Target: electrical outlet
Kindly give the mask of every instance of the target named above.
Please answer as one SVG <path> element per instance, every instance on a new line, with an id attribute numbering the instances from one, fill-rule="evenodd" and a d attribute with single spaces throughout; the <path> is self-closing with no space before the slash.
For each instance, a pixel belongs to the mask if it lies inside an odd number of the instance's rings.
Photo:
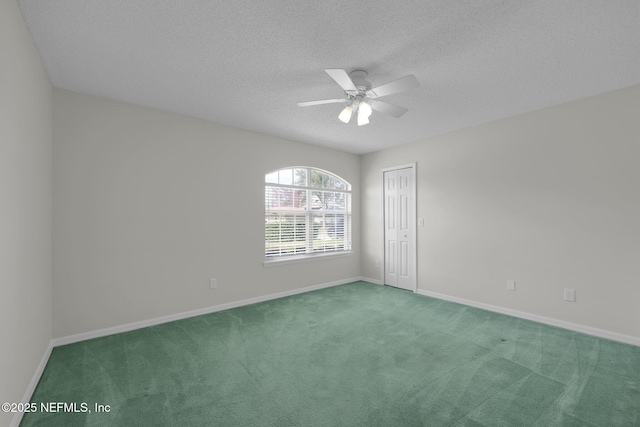
<path id="1" fill-rule="evenodd" d="M 576 294 L 575 290 L 571 289 L 564 289 L 564 301 L 573 302 L 577 301 L 576 300 Z"/>
<path id="2" fill-rule="evenodd" d="M 216 289 L 217 287 L 217 278 L 211 278 L 210 281 L 210 289 Z"/>
<path id="3" fill-rule="evenodd" d="M 375 261 L 375 266 L 376 268 L 380 268 L 380 261 L 378 260 Z"/>
<path id="4" fill-rule="evenodd" d="M 515 288 L 515 280 L 507 280 L 507 290 L 513 291 L 517 290 Z"/>

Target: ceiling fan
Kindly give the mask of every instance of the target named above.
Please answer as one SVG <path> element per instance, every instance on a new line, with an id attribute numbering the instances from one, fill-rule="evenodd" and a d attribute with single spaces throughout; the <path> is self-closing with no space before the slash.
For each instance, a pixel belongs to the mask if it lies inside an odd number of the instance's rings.
<path id="1" fill-rule="evenodd" d="M 372 88 L 370 83 L 366 79 L 368 75 L 367 71 L 357 70 L 348 74 L 344 69 L 325 69 L 326 73 L 335 80 L 345 92 L 345 98 L 329 99 L 315 101 L 297 102 L 302 107 L 333 103 L 348 103 L 337 118 L 347 124 L 356 110 L 358 114 L 357 121 L 359 127 L 369 123 L 369 117 L 374 110 L 388 114 L 397 118 L 401 117 L 408 109 L 381 101 L 378 98 L 419 87 L 419 83 L 413 75 L 406 76 L 391 82 Z"/>

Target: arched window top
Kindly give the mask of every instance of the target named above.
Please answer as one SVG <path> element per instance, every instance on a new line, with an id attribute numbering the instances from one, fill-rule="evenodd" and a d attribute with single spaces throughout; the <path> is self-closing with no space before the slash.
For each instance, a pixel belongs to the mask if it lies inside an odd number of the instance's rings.
<path id="1" fill-rule="evenodd" d="M 299 187 L 351 191 L 351 186 L 347 181 L 336 175 L 327 171 L 319 169 L 307 167 L 287 167 L 269 173 L 265 175 L 265 184 L 276 184 Z"/>

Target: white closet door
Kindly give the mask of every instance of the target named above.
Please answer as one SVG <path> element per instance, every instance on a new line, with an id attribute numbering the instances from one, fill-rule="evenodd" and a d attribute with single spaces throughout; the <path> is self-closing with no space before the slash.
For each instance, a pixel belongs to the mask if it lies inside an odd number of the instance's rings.
<path id="1" fill-rule="evenodd" d="M 385 246 L 385 284 L 396 287 L 413 291 L 415 290 L 415 237 L 416 239 L 414 173 L 413 168 L 404 168 L 384 172 L 384 226 L 385 234 L 384 238 Z"/>

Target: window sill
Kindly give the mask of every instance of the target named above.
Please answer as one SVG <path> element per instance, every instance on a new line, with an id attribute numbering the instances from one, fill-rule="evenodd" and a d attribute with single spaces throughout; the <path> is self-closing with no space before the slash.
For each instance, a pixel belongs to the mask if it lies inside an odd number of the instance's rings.
<path id="1" fill-rule="evenodd" d="M 269 267 L 279 265 L 294 263 L 305 262 L 324 259 L 350 256 L 354 253 L 351 251 L 346 251 L 344 252 L 324 254 L 303 255 L 280 258 L 266 260 L 265 259 L 263 263 L 264 267 Z"/>

